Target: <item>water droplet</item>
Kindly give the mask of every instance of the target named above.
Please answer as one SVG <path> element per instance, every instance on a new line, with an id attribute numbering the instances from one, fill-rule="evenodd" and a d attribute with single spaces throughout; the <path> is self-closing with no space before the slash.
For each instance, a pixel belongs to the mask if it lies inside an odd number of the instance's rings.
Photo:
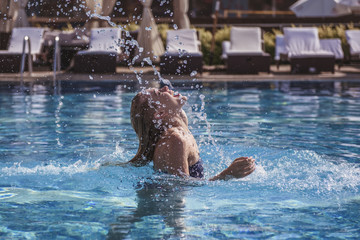
<path id="1" fill-rule="evenodd" d="M 89 79 L 92 80 L 93 80 L 93 76 L 89 75 Z"/>
<path id="2" fill-rule="evenodd" d="M 197 71 L 192 71 L 190 74 L 191 77 L 194 77 L 197 73 Z"/>
<path id="3" fill-rule="evenodd" d="M 161 78 L 160 81 L 164 84 L 170 87 L 172 87 L 172 86 L 171 82 L 167 79 Z"/>
<path id="4" fill-rule="evenodd" d="M 150 65 L 152 65 L 152 62 L 150 58 L 149 57 L 142 59 Z"/>
<path id="5" fill-rule="evenodd" d="M 174 23 L 173 28 L 176 30 L 178 30 L 178 26 L 175 24 Z"/>
<path id="6" fill-rule="evenodd" d="M 145 27 L 146 32 L 147 31 L 151 31 L 153 29 L 150 27 Z"/>

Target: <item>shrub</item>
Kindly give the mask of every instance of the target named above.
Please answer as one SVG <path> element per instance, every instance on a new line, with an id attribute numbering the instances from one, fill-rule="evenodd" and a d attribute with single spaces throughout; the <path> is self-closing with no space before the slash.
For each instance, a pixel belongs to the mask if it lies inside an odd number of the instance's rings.
<path id="1" fill-rule="evenodd" d="M 273 32 L 265 32 L 263 33 L 264 45 L 265 45 L 264 48 L 265 52 L 269 53 L 271 55 L 271 59 L 274 59 L 275 51 L 275 42 L 276 34 Z"/>
<path id="2" fill-rule="evenodd" d="M 197 29 L 199 33 L 199 36 L 201 44 L 201 50 L 203 54 L 203 59 L 205 64 L 207 65 L 210 63 L 211 53 L 211 49 L 212 33 L 209 31 L 204 30 L 206 29 L 201 28 L 199 29 Z"/>
<path id="3" fill-rule="evenodd" d="M 131 22 L 125 25 L 123 25 L 124 30 L 129 31 L 135 31 L 139 29 L 140 27 L 140 26 L 133 22 Z"/>
<path id="4" fill-rule="evenodd" d="M 231 27 L 227 26 L 224 26 L 224 28 L 217 30 L 216 34 L 215 35 L 215 44 L 214 57 L 213 64 L 215 65 L 224 64 L 223 60 L 221 59 L 222 51 L 222 42 L 225 41 L 229 41 L 230 39 L 230 33 Z"/>

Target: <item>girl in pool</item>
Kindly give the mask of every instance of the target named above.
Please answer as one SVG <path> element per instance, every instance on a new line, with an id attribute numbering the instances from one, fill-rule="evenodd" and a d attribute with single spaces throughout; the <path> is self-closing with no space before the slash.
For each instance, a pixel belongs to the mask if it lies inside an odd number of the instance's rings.
<path id="1" fill-rule="evenodd" d="M 187 98 L 178 93 L 175 93 L 166 86 L 160 89 L 151 88 L 140 92 L 133 98 L 131 106 L 131 123 L 139 139 L 139 145 L 138 150 L 134 158 L 128 162 L 136 166 L 142 166 L 152 161 L 154 166 L 155 170 L 177 176 L 186 177 L 203 178 L 203 169 L 197 144 L 193 136 L 188 128 L 188 119 L 182 107 L 186 102 Z M 242 178 L 252 173 L 255 169 L 255 161 L 250 157 L 241 157 L 234 160 L 232 164 L 226 169 L 208 180 L 225 180 L 233 178 Z"/>

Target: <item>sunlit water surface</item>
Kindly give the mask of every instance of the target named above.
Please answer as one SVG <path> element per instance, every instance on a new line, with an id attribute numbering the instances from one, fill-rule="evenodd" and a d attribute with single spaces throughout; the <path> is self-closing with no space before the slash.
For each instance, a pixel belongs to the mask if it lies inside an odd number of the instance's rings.
<path id="1" fill-rule="evenodd" d="M 0 99 L 0 239 L 31 239 L 180 239 L 229 239 L 305 238 L 360 239 L 360 88 L 346 83 L 330 83 L 330 89 L 304 89 L 286 84 L 274 84 L 272 89 L 255 87 L 247 88 L 223 87 L 178 89 L 190 98 L 184 110 L 188 113 L 190 127 L 199 145 L 208 178 L 225 168 L 237 156 L 253 156 L 257 161 L 257 170 L 245 179 L 215 182 L 186 180 L 154 173 L 151 165 L 141 168 L 131 167 L 98 167 L 101 163 L 109 161 L 128 161 L 137 151 L 137 138 L 131 127 L 129 116 L 130 102 L 136 91 L 121 90 L 105 92 L 87 91 L 54 96 L 43 91 L 35 91 L 31 94 L 18 94 L 15 90 L 1 91 Z"/>

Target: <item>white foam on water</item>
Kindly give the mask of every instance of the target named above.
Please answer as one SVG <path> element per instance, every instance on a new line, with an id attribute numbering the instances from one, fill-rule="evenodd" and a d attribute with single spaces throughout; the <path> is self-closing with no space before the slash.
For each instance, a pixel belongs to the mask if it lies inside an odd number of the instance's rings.
<path id="1" fill-rule="evenodd" d="M 331 161 L 327 156 L 322 156 L 310 150 L 289 150 L 280 152 L 272 156 L 262 156 L 260 161 L 257 162 L 257 168 L 255 172 L 248 177 L 250 182 L 267 186 L 275 187 L 283 191 L 309 191 L 320 194 L 322 193 L 339 192 L 348 192 L 346 191 L 356 192 L 360 191 L 360 165 L 355 163 Z"/>
<path id="2" fill-rule="evenodd" d="M 10 167 L 4 167 L 0 169 L 1 173 L 7 176 L 22 175 L 31 175 L 35 174 L 40 175 L 57 175 L 65 173 L 66 174 L 73 174 L 85 172 L 98 168 L 101 165 L 98 163 L 84 162 L 81 160 L 75 161 L 75 163 L 63 166 L 62 164 L 54 162 L 44 165 L 37 165 L 33 167 L 26 167 L 19 163 L 14 163 L 14 165 Z"/>
<path id="3" fill-rule="evenodd" d="M 223 170 L 230 165 L 235 158 L 242 156 L 252 156 L 256 161 L 256 170 L 251 174 L 244 178 L 230 180 L 230 183 L 224 182 L 210 183 L 230 189 L 237 186 L 240 191 L 244 191 L 259 192 L 270 195 L 274 192 L 279 194 L 283 193 L 286 195 L 294 193 L 299 196 L 317 197 L 321 196 L 344 197 L 353 197 L 359 195 L 360 191 L 360 164 L 348 162 L 331 156 L 316 153 L 315 151 L 309 150 L 278 149 L 263 147 L 239 145 L 240 146 L 231 145 L 225 146 L 219 146 L 220 150 L 210 146 L 203 146 L 201 150 L 201 155 L 204 162 L 205 174 L 207 178 L 212 177 Z"/>
<path id="4" fill-rule="evenodd" d="M 70 175 L 87 172 L 99 169 L 104 163 L 120 163 L 119 159 L 124 159 L 130 154 L 126 151 L 120 145 L 118 141 L 115 146 L 115 150 L 112 154 L 107 154 L 95 161 L 89 161 L 77 160 L 76 162 L 68 164 L 60 163 L 55 161 L 51 161 L 46 164 L 41 164 L 34 166 L 23 166 L 21 162 L 15 162 L 12 166 L 8 167 L 4 167 L 0 168 L 0 175 L 6 176 L 29 175 L 55 175 L 66 174 Z"/>

